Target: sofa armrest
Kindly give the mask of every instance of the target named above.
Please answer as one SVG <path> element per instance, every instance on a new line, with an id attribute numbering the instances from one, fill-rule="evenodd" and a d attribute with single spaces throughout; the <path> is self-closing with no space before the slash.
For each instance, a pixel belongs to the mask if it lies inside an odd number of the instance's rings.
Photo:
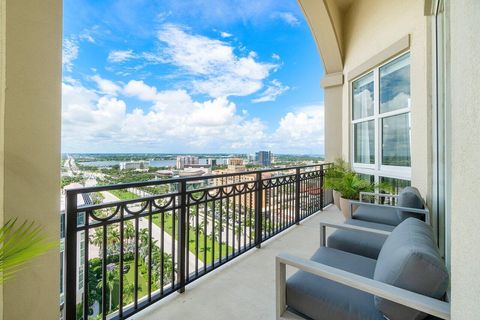
<path id="1" fill-rule="evenodd" d="M 386 235 L 388 236 L 391 232 L 387 231 L 364 227 L 352 225 L 344 223 L 336 223 L 324 222 L 320 222 L 320 246 L 326 246 L 326 228 L 329 227 L 343 230 L 347 230 L 359 232 L 364 232 L 368 233 Z"/>
<path id="2" fill-rule="evenodd" d="M 310 260 L 301 258 L 286 253 L 282 253 L 276 256 L 276 316 L 279 320 L 286 308 L 286 266 L 288 265 L 309 273 L 371 294 L 391 301 L 420 311 L 443 319 L 450 319 L 450 304 L 446 302 L 397 287 L 352 273 Z"/>
<path id="3" fill-rule="evenodd" d="M 367 203 L 353 200 L 350 200 L 350 204 L 351 208 L 350 212 L 353 213 L 353 206 L 355 205 L 359 207 L 363 206 L 364 207 L 374 207 L 381 208 L 385 210 L 399 210 L 406 211 L 408 212 L 421 214 L 425 216 L 425 222 L 430 225 L 430 216 L 428 208 L 422 209 L 421 209 L 406 207 L 395 206 L 380 204 Z"/>

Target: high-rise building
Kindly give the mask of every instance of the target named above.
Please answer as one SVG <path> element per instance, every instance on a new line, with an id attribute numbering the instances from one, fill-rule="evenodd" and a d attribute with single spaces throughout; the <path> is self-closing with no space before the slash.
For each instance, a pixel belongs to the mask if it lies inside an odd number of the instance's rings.
<path id="1" fill-rule="evenodd" d="M 272 161 L 272 155 L 271 151 L 257 151 L 255 155 L 255 162 L 260 165 L 265 166 L 270 166 Z"/>
<path id="2" fill-rule="evenodd" d="M 187 155 L 189 156 L 177 156 L 176 163 L 176 168 L 180 170 L 184 169 L 186 165 L 199 164 L 199 158 L 195 156 L 191 156 Z"/>

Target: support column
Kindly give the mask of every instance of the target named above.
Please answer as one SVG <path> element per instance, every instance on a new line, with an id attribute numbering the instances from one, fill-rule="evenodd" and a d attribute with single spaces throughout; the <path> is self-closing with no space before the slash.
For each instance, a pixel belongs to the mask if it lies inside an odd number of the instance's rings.
<path id="1" fill-rule="evenodd" d="M 62 0 L 1 0 L 0 41 L 0 178 L 0 212 L 0 223 L 17 217 L 20 221 L 34 221 L 43 226 L 50 239 L 59 241 L 60 173 L 61 77 L 62 58 L 61 54 L 62 36 Z M 59 319 L 59 250 L 54 250 L 30 263 L 27 269 L 19 272 L 15 278 L 3 285 L 3 298 L 0 302 L 1 316 L 4 320 L 23 319 Z"/>
<path id="2" fill-rule="evenodd" d="M 326 74 L 324 78 L 322 79 L 321 84 L 324 90 L 324 109 L 325 133 L 324 137 L 325 149 L 325 157 L 326 161 L 333 161 L 338 158 L 342 158 L 342 102 L 343 74 L 339 72 L 337 73 Z"/>

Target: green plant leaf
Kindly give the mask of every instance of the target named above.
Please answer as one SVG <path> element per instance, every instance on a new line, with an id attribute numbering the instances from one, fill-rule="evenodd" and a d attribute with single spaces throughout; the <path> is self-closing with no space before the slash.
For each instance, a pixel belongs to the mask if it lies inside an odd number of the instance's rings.
<path id="1" fill-rule="evenodd" d="M 13 277 L 16 273 L 25 268 L 25 264 L 34 258 L 37 257 L 58 246 L 58 241 L 47 241 L 46 237 L 41 227 L 32 222 L 25 221 L 16 229 L 17 219 L 13 219 L 6 222 L 0 229 L 0 285 Z"/>

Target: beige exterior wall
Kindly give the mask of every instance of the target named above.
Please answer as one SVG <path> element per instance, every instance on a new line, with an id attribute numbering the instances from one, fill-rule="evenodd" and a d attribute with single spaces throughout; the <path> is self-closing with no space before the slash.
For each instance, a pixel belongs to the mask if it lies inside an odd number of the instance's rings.
<path id="1" fill-rule="evenodd" d="M 428 28 L 427 19 L 424 15 L 424 6 L 423 1 L 414 0 L 390 1 L 363 0 L 361 1 L 353 1 L 344 18 L 344 75 L 348 76 L 350 72 L 406 36 L 410 35 L 411 71 L 411 99 L 412 143 L 411 147 L 412 165 L 411 179 L 414 186 L 418 187 L 423 195 L 430 199 L 431 191 L 431 123 L 430 113 L 431 107 L 429 97 L 430 88 L 427 73 L 427 58 Z M 350 83 L 347 77 L 343 90 L 342 146 L 344 155 L 351 161 L 351 126 Z"/>
<path id="2" fill-rule="evenodd" d="M 324 101 L 325 129 L 325 156 L 326 161 L 334 161 L 339 158 L 345 158 L 348 156 L 342 153 L 342 143 L 343 131 L 340 124 L 342 121 L 342 85 L 337 85 L 324 88 Z"/>
<path id="3" fill-rule="evenodd" d="M 52 240 L 59 238 L 59 186 L 61 103 L 61 50 L 62 28 L 62 0 L 56 0 L 1 0 L 0 69 L 0 200 L 0 221 L 18 217 L 20 221 L 29 220 L 41 223 Z M 57 250 L 53 251 L 31 263 L 28 269 L 20 272 L 16 278 L 3 285 L 3 298 L 0 302 L 2 319 L 57 319 L 59 312 L 59 254 Z"/>
<path id="4" fill-rule="evenodd" d="M 5 30 L 6 22 L 5 24 L 6 10 L 6 4 L 4 0 L 1 0 L 0 3 L 0 224 L 3 225 L 4 221 L 4 195 L 3 193 L 4 187 L 4 126 L 5 88 L 5 72 L 2 71 L 5 70 L 5 60 L 6 34 Z M 3 319 L 3 286 L 0 286 L 0 320 Z"/>
<path id="5" fill-rule="evenodd" d="M 450 168 L 451 194 L 449 199 L 451 216 L 451 277 L 452 319 L 479 319 L 480 311 L 480 278 L 478 274 L 480 270 L 480 233 L 479 229 L 480 213 L 479 187 L 480 175 L 479 161 L 480 157 L 480 42 L 478 30 L 480 11 L 480 2 L 476 0 L 449 1 L 450 7 L 447 7 L 447 16 L 450 20 L 450 46 L 447 46 L 447 59 L 450 59 L 450 70 L 447 69 L 447 76 L 450 80 L 450 103 L 446 105 L 451 109 L 450 133 L 448 138 L 450 142 Z"/>
<path id="6" fill-rule="evenodd" d="M 350 82 L 348 76 L 374 57 L 390 49 L 390 55 L 384 59 L 391 58 L 402 51 L 392 52 L 391 47 L 403 38 L 410 37 L 411 71 L 412 168 L 411 173 L 412 185 L 416 185 L 429 202 L 431 198 L 431 177 L 432 173 L 431 144 L 431 126 L 430 40 L 431 32 L 429 18 L 424 16 L 424 2 L 416 0 L 397 1 L 393 0 L 365 0 L 359 1 L 337 0 L 298 0 L 305 13 L 318 46 L 325 68 L 326 74 L 322 84 L 325 89 L 325 143 L 326 159 L 331 160 L 340 156 L 351 162 L 351 127 Z M 343 73 L 344 78 L 339 87 L 326 85 L 335 73 Z"/>

